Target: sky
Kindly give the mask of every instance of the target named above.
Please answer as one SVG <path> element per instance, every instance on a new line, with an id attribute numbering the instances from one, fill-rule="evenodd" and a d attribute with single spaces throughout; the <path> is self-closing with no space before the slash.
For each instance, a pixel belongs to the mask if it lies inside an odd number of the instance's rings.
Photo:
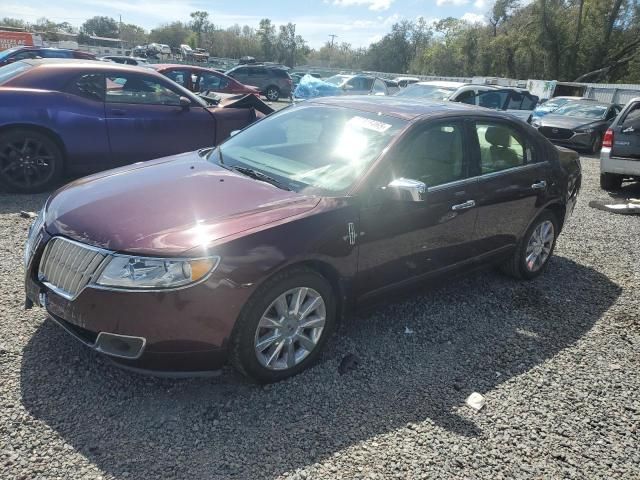
<path id="1" fill-rule="evenodd" d="M 263 0 L 186 0 L 180 1 L 160 0 L 1 0 L 0 5 L 0 18 L 7 17 L 20 18 L 30 23 L 44 16 L 57 23 L 65 21 L 79 27 L 86 19 L 97 15 L 114 17 L 117 21 L 121 15 L 123 22 L 137 24 L 149 30 L 161 24 L 179 20 L 188 21 L 190 12 L 200 10 L 209 12 L 210 19 L 216 26 L 225 27 L 237 24 L 257 27 L 261 18 L 269 18 L 277 25 L 291 22 L 296 24 L 296 31 L 306 39 L 311 47 L 317 48 L 323 45 L 332 33 L 337 35 L 336 42 L 346 42 L 355 47 L 366 46 L 379 39 L 390 30 L 392 24 L 403 19 L 414 20 L 421 16 L 430 21 L 450 17 L 463 18 L 467 20 L 484 22 L 492 0 Z"/>

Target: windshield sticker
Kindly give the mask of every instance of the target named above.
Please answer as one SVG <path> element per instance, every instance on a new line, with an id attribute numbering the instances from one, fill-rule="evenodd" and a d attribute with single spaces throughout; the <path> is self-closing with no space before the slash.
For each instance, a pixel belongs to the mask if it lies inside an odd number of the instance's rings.
<path id="1" fill-rule="evenodd" d="M 352 118 L 347 122 L 347 126 L 354 126 L 371 130 L 375 131 L 379 133 L 383 133 L 391 127 L 391 124 L 386 123 L 362 117 L 356 116 Z"/>

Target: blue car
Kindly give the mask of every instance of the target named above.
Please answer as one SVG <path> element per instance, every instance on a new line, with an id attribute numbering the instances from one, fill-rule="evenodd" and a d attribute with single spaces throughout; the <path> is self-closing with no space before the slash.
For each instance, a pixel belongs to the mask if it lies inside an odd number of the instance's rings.
<path id="1" fill-rule="evenodd" d="M 58 183 L 64 174 L 82 175 L 137 162 L 213 146 L 228 137 L 231 131 L 241 129 L 262 116 L 252 108 L 218 108 L 152 69 L 102 62 L 78 60 L 24 60 L 0 67 L 0 185 L 6 190 L 25 193 L 43 191 Z"/>
<path id="2" fill-rule="evenodd" d="M 554 97 L 539 105 L 535 108 L 532 114 L 531 122 L 553 112 L 559 108 L 572 101 L 579 100 L 583 97 L 571 96 L 561 96 L 557 97 Z"/>

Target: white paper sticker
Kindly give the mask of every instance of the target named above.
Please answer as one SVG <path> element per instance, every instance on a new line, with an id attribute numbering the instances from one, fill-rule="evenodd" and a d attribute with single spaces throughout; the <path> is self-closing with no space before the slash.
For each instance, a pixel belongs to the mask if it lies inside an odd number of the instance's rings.
<path id="1" fill-rule="evenodd" d="M 370 119 L 363 117 L 355 116 L 348 121 L 346 125 L 353 126 L 375 131 L 379 133 L 383 133 L 384 132 L 391 127 L 391 124 L 386 123 Z"/>

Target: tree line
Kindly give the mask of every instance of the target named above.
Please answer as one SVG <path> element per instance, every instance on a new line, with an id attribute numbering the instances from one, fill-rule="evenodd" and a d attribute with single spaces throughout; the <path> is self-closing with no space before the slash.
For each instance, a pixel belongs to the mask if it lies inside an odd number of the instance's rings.
<path id="1" fill-rule="evenodd" d="M 367 47 L 355 48 L 348 43 L 333 44 L 329 42 L 314 50 L 297 31 L 294 23 L 276 26 L 270 19 L 262 19 L 257 27 L 235 25 L 225 28 L 217 27 L 206 11 L 193 11 L 188 22 L 177 21 L 157 27 L 148 32 L 136 25 L 120 24 L 110 17 L 92 17 L 77 30 L 68 23 L 55 23 L 44 18 L 31 25 L 16 19 L 4 18 L 0 23 L 52 34 L 62 32 L 120 38 L 129 45 L 157 42 L 176 48 L 183 44 L 204 48 L 213 56 L 236 58 L 249 55 L 263 61 L 277 61 L 290 66 L 307 65 L 347 69 L 444 76 L 493 76 L 524 79 L 531 78 L 570 81 L 640 83 L 640 0 L 536 0 L 526 3 L 515 0 L 496 0 L 483 22 L 471 22 L 451 17 L 428 23 L 422 16 L 414 21 L 404 20 L 394 24 L 383 38 Z"/>

